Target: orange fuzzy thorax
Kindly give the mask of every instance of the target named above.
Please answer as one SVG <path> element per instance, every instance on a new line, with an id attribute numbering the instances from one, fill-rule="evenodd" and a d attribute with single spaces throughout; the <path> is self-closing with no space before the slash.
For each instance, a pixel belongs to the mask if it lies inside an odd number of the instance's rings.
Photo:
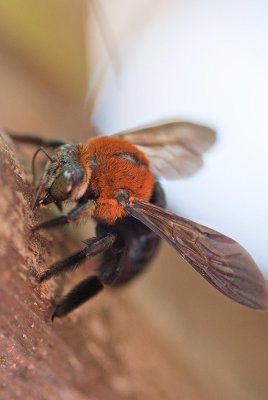
<path id="1" fill-rule="evenodd" d="M 128 193 L 130 197 L 145 201 L 149 201 L 152 194 L 154 183 L 154 177 L 149 168 L 149 163 L 147 158 L 139 149 L 127 142 L 116 138 L 103 137 L 89 140 L 85 145 L 81 145 L 79 149 L 81 157 L 81 161 L 88 174 L 91 178 L 89 184 L 90 189 L 97 198 L 96 203 L 96 209 L 93 216 L 108 223 L 113 223 L 118 219 L 124 217 L 126 214 L 125 210 L 118 203 L 116 199 L 120 190 L 124 190 Z"/>

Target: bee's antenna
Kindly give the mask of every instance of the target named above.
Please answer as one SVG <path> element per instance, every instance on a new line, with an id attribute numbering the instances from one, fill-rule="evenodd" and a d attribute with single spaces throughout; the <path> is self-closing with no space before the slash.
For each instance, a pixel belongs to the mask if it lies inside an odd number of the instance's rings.
<path id="1" fill-rule="evenodd" d="M 39 147 L 35 152 L 32 159 L 32 170 L 33 180 L 33 184 L 35 187 L 36 177 L 35 164 L 36 158 L 39 152 L 42 151 L 47 157 L 51 162 L 52 160 L 52 158 L 45 149 L 44 147 Z"/>

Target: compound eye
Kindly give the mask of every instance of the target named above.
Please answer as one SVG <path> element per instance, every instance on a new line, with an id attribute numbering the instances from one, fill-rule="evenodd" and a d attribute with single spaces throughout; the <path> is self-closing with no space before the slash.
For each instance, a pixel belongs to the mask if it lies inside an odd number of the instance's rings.
<path id="1" fill-rule="evenodd" d="M 58 176 L 53 183 L 50 189 L 50 194 L 55 200 L 59 201 L 63 201 L 67 199 L 69 197 L 73 187 L 73 175 L 70 171 L 66 170 Z"/>

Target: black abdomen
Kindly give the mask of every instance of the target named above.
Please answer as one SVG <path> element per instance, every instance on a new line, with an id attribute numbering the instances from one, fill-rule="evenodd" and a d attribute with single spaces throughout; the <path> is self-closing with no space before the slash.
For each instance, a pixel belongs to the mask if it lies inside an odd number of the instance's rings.
<path id="1" fill-rule="evenodd" d="M 135 276 L 144 270 L 144 269 L 152 259 L 156 253 L 160 243 L 160 238 L 146 226 L 131 216 L 119 221 L 112 227 L 112 231 L 118 236 L 114 246 L 104 253 L 100 268 L 103 270 L 107 269 L 109 263 L 119 263 L 120 269 L 120 273 L 114 284 L 115 285 L 120 285 L 128 282 Z M 157 182 L 150 202 L 164 208 L 166 203 L 164 193 L 159 183 Z M 104 227 L 100 224 L 98 224 L 97 231 L 101 231 Z"/>

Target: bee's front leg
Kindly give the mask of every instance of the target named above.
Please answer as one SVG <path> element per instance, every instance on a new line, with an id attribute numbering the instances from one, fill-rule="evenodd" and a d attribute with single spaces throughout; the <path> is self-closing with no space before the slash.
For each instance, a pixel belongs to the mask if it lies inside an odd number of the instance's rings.
<path id="1" fill-rule="evenodd" d="M 69 212 L 66 216 L 62 216 L 46 221 L 43 222 L 33 227 L 32 230 L 34 232 L 40 229 L 45 229 L 52 228 L 64 225 L 69 223 L 76 222 L 80 222 L 87 219 L 91 218 L 93 214 L 96 207 L 96 203 L 92 200 L 90 200 L 85 203 L 77 205 L 76 207 Z"/>

